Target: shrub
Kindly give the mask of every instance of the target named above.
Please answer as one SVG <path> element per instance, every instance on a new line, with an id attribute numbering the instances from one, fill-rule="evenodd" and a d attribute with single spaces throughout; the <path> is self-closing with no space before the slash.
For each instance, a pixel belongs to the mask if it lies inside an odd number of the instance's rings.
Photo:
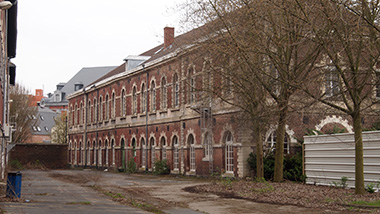
<path id="1" fill-rule="evenodd" d="M 127 167 L 126 172 L 129 173 L 135 173 L 137 170 L 136 164 L 134 160 L 134 158 L 130 158 L 128 162 L 127 163 Z"/>
<path id="2" fill-rule="evenodd" d="M 284 158 L 284 179 L 292 181 L 300 182 L 304 182 L 306 178 L 302 173 L 302 157 L 301 153 L 297 153 L 296 155 L 286 155 Z M 272 153 L 264 157 L 264 178 L 267 180 L 272 180 L 274 176 L 274 167 L 275 159 L 273 153 Z M 256 155 L 252 153 L 250 153 L 248 160 L 247 160 L 250 167 L 253 171 L 256 171 Z"/>
<path id="3" fill-rule="evenodd" d="M 13 160 L 10 162 L 10 166 L 12 170 L 22 170 L 24 168 L 20 161 L 16 159 L 17 160 Z"/>
<path id="4" fill-rule="evenodd" d="M 166 159 L 164 160 L 159 160 L 154 162 L 154 171 L 153 169 L 154 174 L 161 175 L 165 174 L 169 174 L 170 172 L 170 170 L 167 165 L 167 161 Z"/>

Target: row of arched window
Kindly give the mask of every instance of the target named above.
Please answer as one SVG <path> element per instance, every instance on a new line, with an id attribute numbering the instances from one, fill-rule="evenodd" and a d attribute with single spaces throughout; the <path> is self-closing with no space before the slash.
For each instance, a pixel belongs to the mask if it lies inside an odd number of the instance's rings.
<path id="1" fill-rule="evenodd" d="M 88 100 L 86 107 L 85 107 L 83 102 L 77 103 L 70 105 L 70 124 L 72 125 L 85 124 L 85 113 L 86 115 L 86 123 L 96 122 L 105 120 L 114 119 L 116 118 L 118 112 L 120 117 L 126 116 L 128 111 L 127 93 L 125 89 L 123 88 L 120 95 L 120 111 L 115 110 L 117 109 L 116 100 L 116 96 L 114 91 L 110 97 L 107 93 L 104 98 L 100 95 L 98 99 L 96 97 Z M 157 109 L 157 88 L 154 80 L 152 80 L 150 84 L 150 88 L 147 88 L 145 83 L 142 83 L 139 93 L 135 84 L 132 88 L 130 107 L 130 114 L 135 115 L 138 113 L 146 113 L 146 112 L 150 103 L 149 110 L 154 113 Z M 160 88 L 160 109 L 164 110 L 168 108 L 168 85 L 165 77 L 162 76 Z M 178 75 L 174 73 L 173 80 L 173 95 L 172 104 L 173 108 L 179 107 L 180 101 L 180 89 Z M 195 89 L 191 88 L 189 97 L 192 97 L 191 102 L 195 101 Z M 192 77 L 192 86 L 195 86 L 195 81 Z M 138 112 L 138 98 L 140 101 L 140 107 Z"/>
<path id="2" fill-rule="evenodd" d="M 106 139 L 103 144 L 101 140 L 97 142 L 93 140 L 92 144 L 88 141 L 85 149 L 80 141 L 78 145 L 75 141 L 74 144 L 70 141 L 69 145 L 70 155 L 70 161 L 73 160 L 74 164 L 82 164 L 86 163 L 89 165 L 108 166 L 115 166 L 115 146 L 114 139 L 111 140 L 111 143 Z M 178 138 L 175 134 L 172 138 L 170 146 L 166 141 L 166 138 L 162 136 L 158 145 L 155 139 L 153 136 L 149 140 L 149 144 L 147 145 L 144 137 L 140 137 L 140 144 L 137 143 L 137 139 L 133 136 L 129 149 L 133 157 L 127 157 L 130 158 L 135 158 L 137 154 L 136 150 L 140 150 L 140 161 L 141 167 L 145 167 L 147 158 L 148 151 L 150 151 L 150 157 L 151 163 L 154 163 L 156 159 L 156 153 L 157 149 L 161 150 L 159 159 L 163 160 L 167 159 L 167 150 L 169 147 L 172 151 L 172 166 L 173 170 L 179 170 L 180 163 L 179 162 L 179 143 Z M 231 132 L 227 131 L 224 135 L 225 155 L 225 167 L 226 172 L 233 172 L 234 168 L 234 161 L 233 140 Z M 189 134 L 187 138 L 187 144 L 189 165 L 190 171 L 196 171 L 196 158 L 195 139 L 193 134 Z M 127 160 L 125 153 L 128 149 L 124 138 L 122 138 L 120 144 L 120 152 L 123 154 L 119 156 L 122 160 L 120 162 L 124 167 Z M 205 134 L 205 142 L 210 135 Z M 206 144 L 203 149 L 210 149 Z M 93 155 L 90 154 L 90 150 L 93 150 Z M 105 161 L 101 159 L 105 157 Z"/>

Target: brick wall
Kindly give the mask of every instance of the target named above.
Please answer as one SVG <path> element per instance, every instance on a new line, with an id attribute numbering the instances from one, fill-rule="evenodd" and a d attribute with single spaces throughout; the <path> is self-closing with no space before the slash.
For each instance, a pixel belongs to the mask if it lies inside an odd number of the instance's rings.
<path id="1" fill-rule="evenodd" d="M 57 144 L 17 144 L 9 152 L 9 164 L 14 160 L 20 161 L 23 166 L 26 166 L 28 163 L 33 164 L 37 162 L 41 163 L 44 167 L 52 169 L 58 169 L 67 167 L 68 153 L 68 149 L 67 145 Z"/>

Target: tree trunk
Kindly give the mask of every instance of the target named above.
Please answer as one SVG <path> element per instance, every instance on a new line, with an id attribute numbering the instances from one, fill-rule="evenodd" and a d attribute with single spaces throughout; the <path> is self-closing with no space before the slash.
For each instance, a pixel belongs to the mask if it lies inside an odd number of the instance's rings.
<path id="1" fill-rule="evenodd" d="M 286 104 L 280 106 L 280 114 L 278 126 L 276 136 L 277 136 L 276 141 L 275 159 L 274 178 L 274 182 L 279 182 L 283 181 L 283 163 L 284 145 L 284 141 L 286 129 L 286 122 L 288 106 Z"/>
<path id="2" fill-rule="evenodd" d="M 263 154 L 263 144 L 262 131 L 259 123 L 257 122 L 256 121 L 255 126 L 256 146 L 256 173 L 257 179 L 261 179 L 264 178 L 264 173 Z"/>
<path id="3" fill-rule="evenodd" d="M 362 130 L 361 118 L 360 111 L 357 111 L 357 113 L 354 113 L 353 117 L 354 129 L 355 149 L 355 193 L 358 194 L 363 194 L 365 193 L 364 182 L 364 170 L 363 151 Z"/>

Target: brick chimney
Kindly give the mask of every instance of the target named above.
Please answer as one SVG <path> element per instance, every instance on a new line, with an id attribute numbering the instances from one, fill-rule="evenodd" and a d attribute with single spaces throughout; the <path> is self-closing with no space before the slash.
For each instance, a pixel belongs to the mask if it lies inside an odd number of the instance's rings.
<path id="1" fill-rule="evenodd" d="M 164 30 L 164 48 L 165 48 L 171 45 L 174 41 L 174 28 L 172 27 L 165 27 Z"/>

